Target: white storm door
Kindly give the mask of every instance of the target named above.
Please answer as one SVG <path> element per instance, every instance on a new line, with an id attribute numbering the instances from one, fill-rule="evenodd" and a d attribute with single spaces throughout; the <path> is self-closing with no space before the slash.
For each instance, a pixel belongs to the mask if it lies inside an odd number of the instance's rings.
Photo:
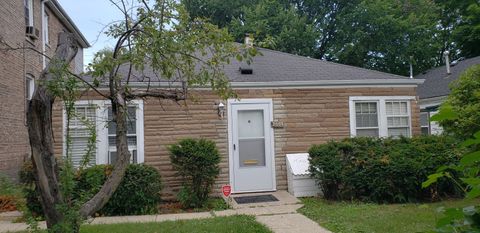
<path id="1" fill-rule="evenodd" d="M 270 125 L 273 119 L 272 104 L 271 100 L 246 100 L 236 101 L 230 101 L 230 111 L 231 121 L 230 128 L 231 132 L 230 157 L 231 162 L 230 167 L 234 171 L 230 173 L 232 177 L 233 190 L 235 193 L 244 192 L 273 191 L 276 187 L 275 181 L 273 139 L 273 130 Z"/>

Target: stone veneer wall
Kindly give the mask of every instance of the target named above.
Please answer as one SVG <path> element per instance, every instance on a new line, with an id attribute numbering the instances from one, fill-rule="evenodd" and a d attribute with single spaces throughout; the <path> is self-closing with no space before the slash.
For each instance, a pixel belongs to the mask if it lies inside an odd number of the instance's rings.
<path id="1" fill-rule="evenodd" d="M 329 88 L 307 89 L 263 89 L 237 90 L 240 98 L 269 98 L 273 100 L 274 120 L 283 122 L 285 127 L 274 129 L 274 135 L 276 180 L 278 190 L 287 190 L 287 183 L 285 154 L 306 152 L 311 145 L 323 143 L 333 139 L 340 139 L 350 136 L 349 115 L 349 96 L 416 96 L 415 88 L 401 87 L 397 88 Z M 165 199 L 172 198 L 178 190 L 181 184 L 170 163 L 167 147 L 180 139 L 188 137 L 201 137 L 215 140 L 222 156 L 221 167 L 221 172 L 213 192 L 219 196 L 221 185 L 229 183 L 228 141 L 227 126 L 227 113 L 223 119 L 218 118 L 216 105 L 221 99 L 207 91 L 191 91 L 192 100 L 176 103 L 169 101 L 154 99 L 144 100 L 144 111 L 145 163 L 155 167 L 160 171 L 164 187 L 162 195 Z M 62 114 L 58 106 L 54 116 L 55 125 L 56 153 L 62 153 Z M 412 131 L 414 135 L 420 135 L 419 114 L 419 108 L 415 99 L 411 102 L 412 122 Z M 85 97 L 85 99 L 96 99 L 95 95 Z"/>

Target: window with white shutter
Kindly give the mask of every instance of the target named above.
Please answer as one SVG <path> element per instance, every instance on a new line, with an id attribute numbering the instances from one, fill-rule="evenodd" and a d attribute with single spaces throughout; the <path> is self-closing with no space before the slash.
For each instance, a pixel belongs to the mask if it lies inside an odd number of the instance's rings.
<path id="1" fill-rule="evenodd" d="M 75 106 L 75 115 L 70 121 L 69 129 L 71 141 L 70 148 L 69 147 L 70 152 L 71 160 L 74 166 L 77 167 L 81 165 L 86 157 L 88 150 L 88 142 L 91 135 L 90 133 L 91 127 L 95 127 L 96 121 L 96 110 L 95 106 Z M 95 164 L 95 157 L 91 156 L 88 160 L 88 164 L 93 165 Z M 96 155 L 96 150 L 95 148 L 91 151 L 91 155 Z"/>
<path id="2" fill-rule="evenodd" d="M 96 164 L 111 164 L 115 162 L 117 157 L 116 148 L 116 125 L 113 121 L 111 106 L 109 100 L 86 100 L 84 101 L 77 101 L 75 104 L 76 117 L 70 120 L 70 129 L 71 142 L 69 150 L 74 166 L 78 167 L 81 163 L 87 152 L 88 148 L 88 141 L 90 137 L 92 128 L 88 128 L 90 124 L 94 126 L 94 130 L 97 134 L 95 146 L 92 152 L 93 156 L 89 159 L 90 165 Z M 129 102 L 128 106 L 127 123 L 127 135 L 128 147 L 131 155 L 130 163 L 144 163 L 144 151 L 143 100 L 134 100 Z M 64 111 L 64 125 L 66 125 L 66 114 Z M 64 144 L 64 156 L 66 153 L 66 147 Z"/>

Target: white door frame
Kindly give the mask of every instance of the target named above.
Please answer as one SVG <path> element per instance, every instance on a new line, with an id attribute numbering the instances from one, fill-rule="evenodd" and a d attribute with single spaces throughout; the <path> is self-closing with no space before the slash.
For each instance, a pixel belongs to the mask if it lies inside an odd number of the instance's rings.
<path id="1" fill-rule="evenodd" d="M 228 140 L 229 162 L 229 181 L 232 189 L 232 193 L 238 193 L 235 189 L 234 180 L 234 162 L 233 139 L 233 126 L 232 117 L 233 119 L 232 105 L 237 104 L 268 104 L 269 113 L 266 117 L 268 121 L 273 122 L 273 103 L 272 99 L 228 99 L 227 108 L 228 112 L 227 114 L 228 130 L 227 128 L 228 136 Z M 266 190 L 262 190 L 248 191 L 246 192 L 257 192 L 272 191 L 276 191 L 276 177 L 275 156 L 274 135 L 274 131 L 272 127 L 265 128 L 266 133 L 270 133 L 270 141 L 271 149 L 270 147 L 271 155 L 265 155 L 267 156 L 271 156 L 271 165 L 273 184 L 273 189 Z"/>

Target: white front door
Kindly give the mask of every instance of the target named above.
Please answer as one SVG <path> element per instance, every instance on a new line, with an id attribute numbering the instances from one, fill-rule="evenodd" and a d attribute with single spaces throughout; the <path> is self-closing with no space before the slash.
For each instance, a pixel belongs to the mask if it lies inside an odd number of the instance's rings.
<path id="1" fill-rule="evenodd" d="M 273 119 L 272 104 L 272 99 L 243 99 L 241 100 L 229 100 L 229 118 L 230 156 L 230 182 L 235 193 L 246 192 L 271 191 L 276 190 L 274 165 L 273 130 L 270 125 Z"/>

